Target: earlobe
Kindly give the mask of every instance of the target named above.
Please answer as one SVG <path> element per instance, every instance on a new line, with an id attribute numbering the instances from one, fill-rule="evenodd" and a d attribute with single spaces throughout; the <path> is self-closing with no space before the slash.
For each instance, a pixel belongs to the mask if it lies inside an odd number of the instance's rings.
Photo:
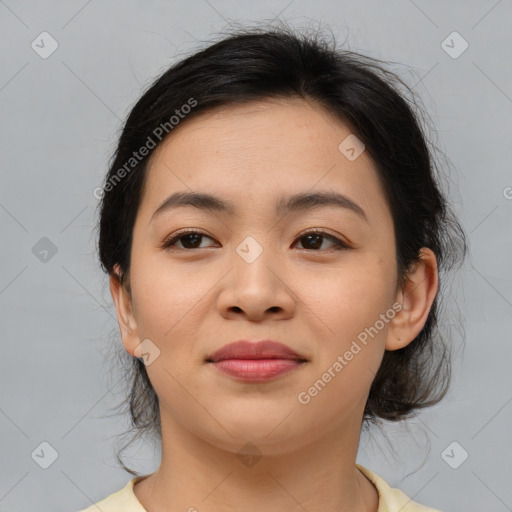
<path id="1" fill-rule="evenodd" d="M 130 294 L 120 280 L 121 272 L 119 265 L 115 264 L 114 271 L 110 275 L 110 289 L 115 307 L 123 344 L 128 353 L 133 356 L 135 348 L 139 345 L 139 341 L 137 325 L 133 313 Z"/>
<path id="2" fill-rule="evenodd" d="M 424 327 L 438 290 L 438 270 L 436 257 L 432 250 L 427 248 L 422 248 L 420 252 L 420 261 L 414 264 L 412 268 L 407 274 L 404 285 L 397 293 L 396 301 L 402 305 L 402 309 L 397 313 L 391 322 L 385 346 L 386 350 L 397 350 L 406 346 L 413 341 Z"/>

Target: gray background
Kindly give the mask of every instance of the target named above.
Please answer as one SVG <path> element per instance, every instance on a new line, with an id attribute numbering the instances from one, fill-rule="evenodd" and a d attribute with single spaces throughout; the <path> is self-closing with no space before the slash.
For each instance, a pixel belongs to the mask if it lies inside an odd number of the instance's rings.
<path id="1" fill-rule="evenodd" d="M 511 249 L 510 224 L 512 204 L 511 148 L 512 76 L 510 64 L 512 7 L 510 0 L 454 1 L 397 0 L 393 1 L 266 0 L 258 2 L 228 0 L 150 1 L 26 1 L 0 0 L 1 65 L 0 78 L 1 138 L 2 142 L 0 216 L 2 230 L 0 292 L 2 315 L 1 399 L 0 408 L 1 448 L 0 511 L 75 511 L 121 488 L 131 477 L 116 466 L 113 451 L 115 439 L 128 426 L 125 417 L 107 415 L 122 396 L 105 361 L 111 345 L 119 342 L 109 291 L 95 259 L 95 210 L 98 202 L 92 193 L 102 180 L 122 122 L 144 86 L 170 64 L 235 21 L 245 24 L 279 17 L 298 27 L 313 21 L 329 24 L 340 43 L 347 38 L 347 48 L 398 63 L 395 67 L 420 95 L 437 129 L 437 143 L 451 160 L 449 197 L 470 239 L 470 259 L 449 284 L 451 305 L 445 323 L 451 327 L 456 354 L 454 384 L 444 402 L 403 426 L 389 425 L 386 437 L 364 433 L 358 459 L 416 500 L 445 511 L 512 511 L 510 426 L 512 414 L 511 358 Z M 158 467 L 158 451 L 147 443 L 134 446 L 127 461 L 144 474 Z M 45 30 L 59 43 L 56 51 L 44 60 L 30 45 Z M 440 44 L 455 30 L 470 44 L 467 50 L 455 59 Z M 447 452 L 452 466 L 461 462 L 464 449 L 470 457 L 454 470 L 442 453 L 454 440 L 459 444 Z M 50 462 L 51 450 L 41 443 L 48 442 L 59 455 L 47 470 L 37 463 Z M 457 325 L 459 313 L 465 323 L 465 348 Z M 453 52 L 461 49 L 462 40 L 448 40 Z"/>

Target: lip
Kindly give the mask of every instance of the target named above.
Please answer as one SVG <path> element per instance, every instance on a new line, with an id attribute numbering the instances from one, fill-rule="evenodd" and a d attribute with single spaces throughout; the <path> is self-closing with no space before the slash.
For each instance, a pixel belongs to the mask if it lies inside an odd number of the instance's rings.
<path id="1" fill-rule="evenodd" d="M 288 346 L 278 342 L 269 340 L 264 340 L 257 342 L 253 342 L 245 340 L 241 340 L 226 345 L 207 357 L 207 362 L 217 362 L 229 359 L 246 360 L 269 359 L 294 360 L 303 362 L 307 360 L 305 357 L 293 350 Z"/>
<path id="2" fill-rule="evenodd" d="M 220 371 L 238 379 L 249 382 L 263 382 L 289 372 L 300 367 L 307 361 L 305 357 L 284 344 L 269 340 L 254 342 L 241 340 L 226 345 L 206 358 L 206 362 L 213 364 Z"/>

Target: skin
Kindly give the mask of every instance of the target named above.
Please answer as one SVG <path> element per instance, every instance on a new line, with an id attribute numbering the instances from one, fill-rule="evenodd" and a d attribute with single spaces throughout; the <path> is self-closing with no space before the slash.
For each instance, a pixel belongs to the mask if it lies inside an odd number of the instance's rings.
<path id="1" fill-rule="evenodd" d="M 385 349 L 393 351 L 410 343 L 422 329 L 438 289 L 436 257 L 428 248 L 421 251 L 421 262 L 416 265 L 403 286 L 398 286 L 392 217 L 374 165 L 366 151 L 351 162 L 337 147 L 351 133 L 350 128 L 313 102 L 299 99 L 282 99 L 220 108 L 183 121 L 151 156 L 148 177 L 134 227 L 128 292 L 113 272 L 110 283 L 125 349 L 133 356 L 141 356 L 141 340 L 149 339 L 161 352 L 146 368 L 159 399 L 162 430 L 162 460 L 159 469 L 135 485 L 134 494 L 148 512 L 182 510 L 267 512 L 326 510 L 344 512 L 377 511 L 379 498 L 375 488 L 355 466 L 364 406 Z M 242 339 L 280 341 L 308 358 L 308 362 L 291 372 L 261 384 L 239 382 L 204 362 L 207 356 L 227 343 Z M 349 210 L 331 206 L 275 217 L 274 206 L 277 199 L 294 193 L 333 190 L 348 196 L 365 211 L 368 222 Z M 306 406 L 298 402 L 298 393 L 308 390 L 366 328 L 370 327 L 397 302 L 403 307 Z M 150 221 L 158 206 L 174 191 L 202 191 L 233 201 L 236 210 L 233 216 L 187 206 L 165 212 Z M 159 247 L 166 238 L 182 228 L 194 228 L 207 234 L 194 247 L 188 239 L 177 240 L 174 250 Z M 235 250 L 248 235 L 257 240 L 264 252 L 249 264 Z M 303 234 L 320 227 L 351 246 L 338 251 L 327 237 L 315 247 Z M 243 464 L 237 454 L 250 441 L 262 456 L 254 465 Z"/>

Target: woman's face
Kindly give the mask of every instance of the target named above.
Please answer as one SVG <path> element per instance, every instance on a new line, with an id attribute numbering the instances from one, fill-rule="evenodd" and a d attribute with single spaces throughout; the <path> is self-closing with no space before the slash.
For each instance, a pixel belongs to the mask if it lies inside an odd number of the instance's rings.
<path id="1" fill-rule="evenodd" d="M 130 271 L 131 297 L 126 299 L 121 321 L 124 346 L 133 355 L 145 354 L 148 373 L 159 399 L 163 428 L 183 428 L 206 441 L 235 453 L 250 440 L 263 453 L 285 452 L 327 436 L 359 429 L 369 388 L 393 334 L 392 319 L 397 311 L 397 275 L 392 217 L 371 159 L 346 126 L 315 104 L 300 100 L 281 100 L 220 109 L 182 122 L 152 155 L 146 185 L 134 227 Z M 308 359 L 293 370 L 263 382 L 246 382 L 223 372 L 205 359 L 218 349 L 236 340 L 275 340 L 288 346 Z M 176 192 L 208 194 L 232 205 L 232 211 L 189 205 L 160 207 Z M 275 210 L 277 204 L 285 205 L 293 195 L 339 194 L 357 205 L 298 203 L 301 208 Z M 201 231 L 202 237 L 184 236 L 166 249 L 163 243 L 178 231 Z M 323 238 L 313 236 L 318 229 L 326 232 Z M 339 247 L 331 236 L 348 247 Z"/>

